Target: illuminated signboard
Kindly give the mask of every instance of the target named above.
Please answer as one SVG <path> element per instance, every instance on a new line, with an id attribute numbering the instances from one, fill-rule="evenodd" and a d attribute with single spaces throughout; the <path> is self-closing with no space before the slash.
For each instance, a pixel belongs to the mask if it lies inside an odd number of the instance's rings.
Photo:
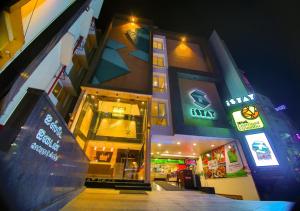
<path id="1" fill-rule="evenodd" d="M 276 106 L 275 110 L 278 111 L 286 110 L 287 109 L 286 105 L 281 105 L 277 107 Z"/>
<path id="2" fill-rule="evenodd" d="M 252 155 L 256 164 L 256 166 L 272 166 L 279 165 L 279 164 L 271 147 L 267 138 L 264 133 L 259 133 L 257 134 L 246 135 L 245 137 L 246 139 Z"/>
<path id="3" fill-rule="evenodd" d="M 195 80 L 194 79 L 178 78 L 180 95 L 180 99 L 182 110 L 183 120 L 183 124 L 187 126 L 206 127 L 222 127 L 222 128 L 227 126 L 226 118 L 225 114 L 215 83 L 207 81 Z"/>
<path id="4" fill-rule="evenodd" d="M 216 117 L 216 112 L 212 109 L 210 108 L 211 104 L 207 96 L 207 94 L 200 90 L 197 89 L 190 92 L 190 96 L 193 102 L 197 107 L 191 108 L 191 114 L 193 117 L 207 119 L 215 119 Z"/>
<path id="5" fill-rule="evenodd" d="M 252 101 L 254 101 L 254 94 L 249 94 L 249 95 L 241 97 L 233 98 L 226 101 L 225 101 L 227 106 L 229 107 L 229 106 L 238 104 L 245 103 Z"/>
<path id="6" fill-rule="evenodd" d="M 241 131 L 253 130 L 254 129 L 263 128 L 264 126 L 264 125 L 259 115 L 259 113 L 256 107 L 254 106 L 247 106 L 242 109 L 243 110 L 233 112 L 232 115 L 238 130 Z"/>

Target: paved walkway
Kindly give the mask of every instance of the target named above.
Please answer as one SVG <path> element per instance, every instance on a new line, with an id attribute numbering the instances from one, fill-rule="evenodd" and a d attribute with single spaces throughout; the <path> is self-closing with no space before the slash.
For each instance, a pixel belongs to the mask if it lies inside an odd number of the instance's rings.
<path id="1" fill-rule="evenodd" d="M 111 189 L 87 189 L 69 203 L 62 209 L 63 211 L 96 210 L 105 210 L 109 211 L 122 210 L 142 210 L 183 211 L 187 210 L 194 211 L 252 211 L 285 211 L 291 208 L 292 204 L 287 202 L 273 202 L 251 201 L 245 201 L 229 199 L 214 195 L 206 194 L 194 191 L 189 191 L 185 192 L 181 191 L 154 191 L 148 192 L 138 191 L 134 191 L 130 194 L 128 191 L 124 194 L 119 191 Z"/>

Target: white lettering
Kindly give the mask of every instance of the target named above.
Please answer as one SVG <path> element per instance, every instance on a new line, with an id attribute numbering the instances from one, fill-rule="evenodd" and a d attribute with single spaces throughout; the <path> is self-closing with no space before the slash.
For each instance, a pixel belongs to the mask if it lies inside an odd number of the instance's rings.
<path id="1" fill-rule="evenodd" d="M 227 106 L 228 106 L 228 107 L 232 105 L 239 104 L 251 101 L 254 101 L 254 94 L 249 94 L 249 95 L 241 97 L 239 97 L 231 99 L 225 101 Z"/>

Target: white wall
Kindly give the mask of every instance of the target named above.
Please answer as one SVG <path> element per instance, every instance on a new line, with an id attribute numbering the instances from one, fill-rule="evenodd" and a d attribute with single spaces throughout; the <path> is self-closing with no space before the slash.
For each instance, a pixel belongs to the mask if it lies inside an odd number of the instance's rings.
<path id="1" fill-rule="evenodd" d="M 61 39 L 52 50 L 48 54 L 38 66 L 34 72 L 30 76 L 23 85 L 5 110 L 3 115 L 0 116 L 0 124 L 5 124 L 8 119 L 20 102 L 27 91 L 29 87 L 45 90 L 47 92 L 51 86 L 55 79 L 54 76 L 60 71 L 61 67 L 62 42 Z M 37 7 L 32 17 L 31 23 L 30 23 L 26 37 L 26 42 L 23 48 L 28 44 L 56 18 L 70 5 L 76 0 L 44 0 L 44 2 Z M 84 11 L 81 15 L 73 24 L 68 31 L 73 35 L 76 41 L 80 35 L 86 38 L 89 31 L 89 27 L 94 13 L 94 9 L 99 10 L 101 9 L 103 1 L 99 0 L 95 0 L 99 3 L 94 3 L 94 7 L 87 11 Z M 30 14 L 23 18 L 23 27 L 25 32 L 30 16 Z M 69 71 L 73 64 L 71 61 L 65 70 Z"/>
<path id="2" fill-rule="evenodd" d="M 99 17 L 100 13 L 104 0 L 93 0 L 90 5 L 90 8 L 94 9 L 93 10 L 93 17 L 97 19 Z"/>
<path id="3" fill-rule="evenodd" d="M 31 19 L 30 21 L 31 13 L 27 14 L 27 16 L 23 17 L 22 21 L 23 25 L 23 28 L 24 34 L 27 28 L 27 32 L 25 38 L 25 45 L 29 44 L 34 38 L 38 35 L 54 20 L 74 2 L 76 1 L 74 0 L 44 0 L 44 2 L 39 5 L 34 11 Z"/>

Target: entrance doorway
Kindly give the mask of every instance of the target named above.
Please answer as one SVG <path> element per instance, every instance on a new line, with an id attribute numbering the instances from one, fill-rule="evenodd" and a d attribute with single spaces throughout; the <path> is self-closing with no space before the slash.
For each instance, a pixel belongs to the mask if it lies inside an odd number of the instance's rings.
<path id="1" fill-rule="evenodd" d="M 148 107 L 147 98 L 133 94 L 127 93 L 116 92 L 108 90 L 89 90 L 84 94 L 77 112 L 77 119 L 74 123 L 74 134 L 78 143 L 81 147 L 89 160 L 89 166 L 87 176 L 87 181 L 107 181 L 111 182 L 130 181 L 138 181 L 142 182 L 146 180 L 145 167 L 148 163 L 146 155 L 147 149 L 147 143 L 148 131 L 147 127 L 148 118 L 147 113 Z M 101 93 L 102 95 L 96 94 Z"/>

